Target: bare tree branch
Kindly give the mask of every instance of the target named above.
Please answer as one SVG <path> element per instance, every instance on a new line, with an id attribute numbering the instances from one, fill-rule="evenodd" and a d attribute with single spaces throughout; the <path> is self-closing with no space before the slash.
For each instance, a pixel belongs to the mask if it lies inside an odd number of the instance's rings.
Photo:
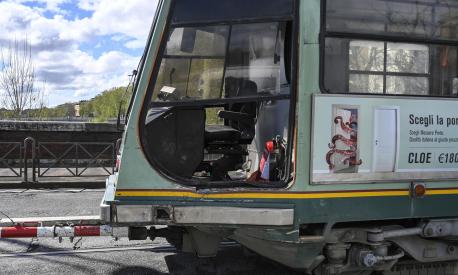
<path id="1" fill-rule="evenodd" d="M 0 89 L 3 91 L 2 104 L 4 108 L 12 110 L 16 118 L 22 117 L 26 109 L 42 108 L 43 98 L 42 91 L 41 91 L 35 87 L 36 78 L 34 66 L 32 58 L 32 49 L 28 40 L 21 41 L 16 40 L 10 42 L 7 48 L 1 50 L 0 61 Z"/>

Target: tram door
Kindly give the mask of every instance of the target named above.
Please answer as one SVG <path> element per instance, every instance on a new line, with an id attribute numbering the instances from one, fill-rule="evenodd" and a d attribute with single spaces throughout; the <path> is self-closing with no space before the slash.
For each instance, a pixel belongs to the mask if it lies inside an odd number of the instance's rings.
<path id="1" fill-rule="evenodd" d="M 397 144 L 397 109 L 376 109 L 374 122 L 375 122 L 374 141 L 374 172 L 394 172 L 395 168 Z"/>

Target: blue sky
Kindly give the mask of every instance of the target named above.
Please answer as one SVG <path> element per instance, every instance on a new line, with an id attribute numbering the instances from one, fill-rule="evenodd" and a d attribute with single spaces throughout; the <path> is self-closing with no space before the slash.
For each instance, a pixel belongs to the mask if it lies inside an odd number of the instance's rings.
<path id="1" fill-rule="evenodd" d="M 83 99 L 88 99 L 109 88 L 127 85 L 129 73 L 136 68 L 142 53 L 157 4 L 157 0 L 6 0 L 0 0 L 0 47 L 6 47 L 10 41 L 28 39 L 32 47 L 34 65 L 38 81 L 37 86 L 45 92 L 47 105 L 53 106 L 67 102 L 76 102 Z"/>

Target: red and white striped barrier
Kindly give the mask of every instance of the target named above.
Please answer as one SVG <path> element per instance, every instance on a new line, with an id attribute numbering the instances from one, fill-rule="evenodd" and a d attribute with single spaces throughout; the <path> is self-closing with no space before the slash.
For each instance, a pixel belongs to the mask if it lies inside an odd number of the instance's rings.
<path id="1" fill-rule="evenodd" d="M 43 237 L 47 238 L 64 237 L 92 237 L 107 236 L 124 237 L 119 234 L 113 234 L 119 232 L 119 230 L 113 230 L 113 227 L 106 225 L 102 225 L 100 226 L 63 226 L 41 227 L 26 227 L 22 226 L 6 227 L 0 227 L 0 239 L 7 238 L 38 238 Z"/>

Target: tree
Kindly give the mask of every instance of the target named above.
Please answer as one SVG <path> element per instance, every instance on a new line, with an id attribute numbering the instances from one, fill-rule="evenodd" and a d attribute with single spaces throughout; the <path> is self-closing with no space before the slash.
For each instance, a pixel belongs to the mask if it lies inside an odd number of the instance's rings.
<path id="1" fill-rule="evenodd" d="M 21 41 L 15 40 L 14 42 L 10 42 L 7 48 L 1 50 L 0 61 L 0 88 L 3 94 L 1 102 L 4 108 L 11 110 L 16 118 L 23 116 L 26 109 L 32 109 L 43 108 L 43 96 L 41 91 L 35 86 L 36 78 L 34 66 L 32 58 L 32 49 L 30 44 L 27 40 Z"/>
<path id="2" fill-rule="evenodd" d="M 86 117 L 91 117 L 94 121 L 98 122 L 102 122 L 106 121 L 110 119 L 115 119 L 120 111 L 122 115 L 125 115 L 127 107 L 128 101 L 132 93 L 132 89 L 128 88 L 126 92 L 126 87 L 117 87 L 105 91 L 90 100 L 85 102 L 81 102 L 80 106 L 80 110 L 81 116 Z"/>

